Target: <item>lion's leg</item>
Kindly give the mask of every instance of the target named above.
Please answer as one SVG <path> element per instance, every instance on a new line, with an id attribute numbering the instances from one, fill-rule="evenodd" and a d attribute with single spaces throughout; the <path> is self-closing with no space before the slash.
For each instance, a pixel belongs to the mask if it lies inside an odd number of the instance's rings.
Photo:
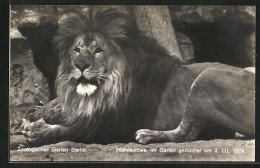
<path id="1" fill-rule="evenodd" d="M 187 99 L 185 112 L 183 118 L 187 117 L 192 118 L 200 118 L 200 122 L 204 122 L 205 126 L 220 126 L 227 129 L 230 132 L 238 132 L 247 136 L 254 136 L 254 116 L 255 112 L 254 105 L 254 74 L 247 72 L 242 69 L 223 65 L 221 68 L 208 68 L 195 80 Z"/>
<path id="2" fill-rule="evenodd" d="M 46 123 L 43 119 L 40 119 L 34 122 L 30 122 L 24 121 L 23 128 L 24 126 L 24 130 L 23 133 L 28 143 L 34 146 L 41 146 L 47 144 L 59 142 L 59 141 L 70 140 L 70 135 L 66 133 L 68 133 L 69 127 L 64 126 L 60 125 L 51 125 Z"/>
<path id="3" fill-rule="evenodd" d="M 70 128 L 66 126 L 61 125 L 59 125 L 64 123 L 64 118 L 62 115 L 61 103 L 60 98 L 56 98 L 42 107 L 36 111 L 30 114 L 29 117 L 30 121 L 23 119 L 23 123 L 21 127 L 23 133 L 28 143 L 35 146 L 38 146 L 46 144 L 54 143 L 65 140 L 71 140 L 72 136 L 70 131 L 69 130 Z"/>
<path id="4" fill-rule="evenodd" d="M 59 97 L 51 101 L 43 106 L 42 106 L 35 111 L 29 114 L 29 118 L 31 122 L 34 122 L 42 118 L 43 118 L 46 123 L 51 124 L 55 124 L 62 123 L 63 121 L 62 111 L 61 102 L 60 98 Z"/>
<path id="5" fill-rule="evenodd" d="M 182 120 L 178 127 L 176 129 L 168 131 L 158 131 L 146 129 L 142 129 L 137 131 L 136 134 L 136 139 L 138 142 L 143 144 L 161 142 L 181 142 L 195 140 L 203 127 L 203 125 L 195 120 Z"/>

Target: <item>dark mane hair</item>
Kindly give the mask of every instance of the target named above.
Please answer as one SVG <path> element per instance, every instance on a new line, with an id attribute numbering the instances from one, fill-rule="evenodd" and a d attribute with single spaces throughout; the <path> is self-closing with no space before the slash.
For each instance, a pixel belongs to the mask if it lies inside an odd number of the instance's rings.
<path id="1" fill-rule="evenodd" d="M 77 136 L 83 136 L 90 141 L 95 135 L 96 130 L 100 128 L 102 124 L 105 125 L 104 118 L 109 116 L 115 119 L 113 125 L 117 125 L 118 122 L 124 122 L 124 119 L 133 117 L 135 113 L 139 113 L 139 111 L 149 104 L 150 114 L 148 115 L 152 116 L 162 92 L 161 90 L 165 88 L 169 76 L 175 69 L 179 63 L 178 59 L 170 56 L 165 49 L 154 40 L 145 36 L 138 30 L 131 14 L 119 11 L 115 9 L 97 10 L 90 8 L 86 15 L 79 13 L 75 13 L 70 17 L 61 22 L 53 41 L 60 59 L 60 65 L 58 69 L 58 74 L 56 79 L 57 95 L 61 97 L 63 110 L 66 115 L 67 122 L 64 124 L 73 125 L 72 129 L 77 129 Z M 107 82 L 103 86 L 95 95 L 83 97 L 75 92 L 75 84 L 69 80 L 70 73 L 71 59 L 68 53 L 68 49 L 72 44 L 77 36 L 83 33 L 96 33 L 101 35 L 109 41 L 109 45 L 114 48 L 115 53 L 122 58 L 123 62 L 118 62 L 112 73 L 113 77 Z M 147 113 L 143 112 L 139 114 L 140 118 L 144 118 Z M 139 100 L 146 100 L 146 102 L 142 102 Z"/>
<path id="2" fill-rule="evenodd" d="M 135 26 L 134 25 L 133 19 L 131 14 L 127 13 L 120 12 L 114 9 L 107 9 L 103 11 L 100 9 L 94 10 L 94 8 L 90 8 L 85 15 L 79 12 L 75 11 L 71 11 L 66 13 L 72 13 L 72 15 L 64 20 L 60 23 L 59 28 L 54 39 L 54 44 L 58 50 L 64 50 L 69 46 L 76 36 L 82 33 L 88 32 L 101 34 L 107 39 L 121 42 L 127 40 L 127 39 Z"/>

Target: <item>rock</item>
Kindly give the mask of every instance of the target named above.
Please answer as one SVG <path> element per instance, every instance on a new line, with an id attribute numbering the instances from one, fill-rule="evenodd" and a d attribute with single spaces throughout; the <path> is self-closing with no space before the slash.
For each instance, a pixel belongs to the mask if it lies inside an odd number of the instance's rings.
<path id="1" fill-rule="evenodd" d="M 255 14 L 256 8 L 252 6 L 215 6 L 211 5 L 213 6 L 169 6 L 170 11 L 171 15 L 172 21 L 176 23 L 176 22 L 183 23 L 183 22 L 190 23 L 213 22 L 236 22 L 250 24 L 255 24 Z"/>
<path id="2" fill-rule="evenodd" d="M 133 9 L 138 28 L 142 31 L 144 32 L 144 34 L 157 40 L 159 44 L 161 44 L 168 51 L 170 55 L 180 58 L 182 61 L 182 56 L 179 50 L 174 29 L 173 27 L 172 27 L 170 14 L 168 9 L 167 6 L 135 6 Z"/>
<path id="3" fill-rule="evenodd" d="M 26 114 L 33 110 L 34 106 L 35 106 L 41 101 L 47 103 L 49 100 L 49 94 L 47 81 L 40 71 L 38 70 L 34 64 L 32 53 L 28 46 L 26 46 L 25 40 L 21 39 L 18 46 L 12 45 L 11 52 L 11 56 L 10 79 L 10 114 L 11 134 L 14 134 L 17 130 L 19 133 L 19 125 L 22 118 L 26 118 Z M 13 39 L 11 42 L 12 43 Z"/>
<path id="4" fill-rule="evenodd" d="M 183 60 L 188 63 L 193 63 L 194 61 L 194 51 L 193 44 L 191 40 L 188 36 L 183 33 L 177 32 L 179 33 L 176 33 L 177 42 L 178 42 L 179 49 L 181 53 Z"/>

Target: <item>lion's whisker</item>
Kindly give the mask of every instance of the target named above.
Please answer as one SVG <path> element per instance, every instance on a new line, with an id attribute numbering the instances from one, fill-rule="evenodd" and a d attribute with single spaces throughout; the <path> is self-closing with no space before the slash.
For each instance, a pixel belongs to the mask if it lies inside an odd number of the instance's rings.
<path id="1" fill-rule="evenodd" d="M 106 76 L 100 75 L 100 77 L 107 79 L 111 79 L 111 77 L 110 76 Z"/>
<path id="2" fill-rule="evenodd" d="M 107 77 L 109 76 L 99 75 L 102 77 Z"/>
<path id="3" fill-rule="evenodd" d="M 102 75 L 99 76 L 109 77 L 111 75 L 107 74 L 104 74 Z"/>
<path id="4" fill-rule="evenodd" d="M 87 72 L 94 72 L 95 73 L 100 71 L 97 70 L 87 70 Z"/>
<path id="5" fill-rule="evenodd" d="M 107 79 L 104 78 L 99 76 L 98 78 L 104 80 L 105 81 Z"/>

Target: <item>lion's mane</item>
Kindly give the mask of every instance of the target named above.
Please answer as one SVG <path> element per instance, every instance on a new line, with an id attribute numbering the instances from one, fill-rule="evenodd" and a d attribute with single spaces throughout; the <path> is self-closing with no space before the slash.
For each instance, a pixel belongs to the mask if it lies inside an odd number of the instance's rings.
<path id="1" fill-rule="evenodd" d="M 132 14 L 124 12 L 120 12 L 114 9 L 100 10 L 95 11 L 91 7 L 86 14 L 76 13 L 62 22 L 59 27 L 53 41 L 60 59 L 60 63 L 56 79 L 57 95 L 62 99 L 62 110 L 66 117 L 66 124 L 71 126 L 71 131 L 77 132 L 74 137 L 82 136 L 89 140 L 94 136 L 100 125 L 106 120 L 111 120 L 109 126 L 120 125 L 119 122 L 136 118 L 136 114 L 142 120 L 146 114 L 145 112 L 140 113 L 141 109 L 145 109 L 145 103 L 149 106 L 151 117 L 157 102 L 159 101 L 162 91 L 165 87 L 168 79 L 167 77 L 177 66 L 177 60 L 172 61 L 173 57 L 170 57 L 164 48 L 157 44 L 155 40 L 143 36 L 136 26 Z M 93 95 L 84 97 L 75 92 L 76 84 L 70 79 L 71 65 L 71 57 L 67 51 L 74 41 L 75 37 L 82 33 L 95 33 L 100 34 L 109 41 L 110 47 L 112 47 L 115 55 L 120 56 L 122 61 L 118 62 L 111 74 L 112 78 L 104 83 L 98 91 Z M 139 125 L 136 122 L 134 126 Z M 158 59 L 159 57 L 165 59 Z M 147 88 L 142 88 L 144 86 Z"/>

